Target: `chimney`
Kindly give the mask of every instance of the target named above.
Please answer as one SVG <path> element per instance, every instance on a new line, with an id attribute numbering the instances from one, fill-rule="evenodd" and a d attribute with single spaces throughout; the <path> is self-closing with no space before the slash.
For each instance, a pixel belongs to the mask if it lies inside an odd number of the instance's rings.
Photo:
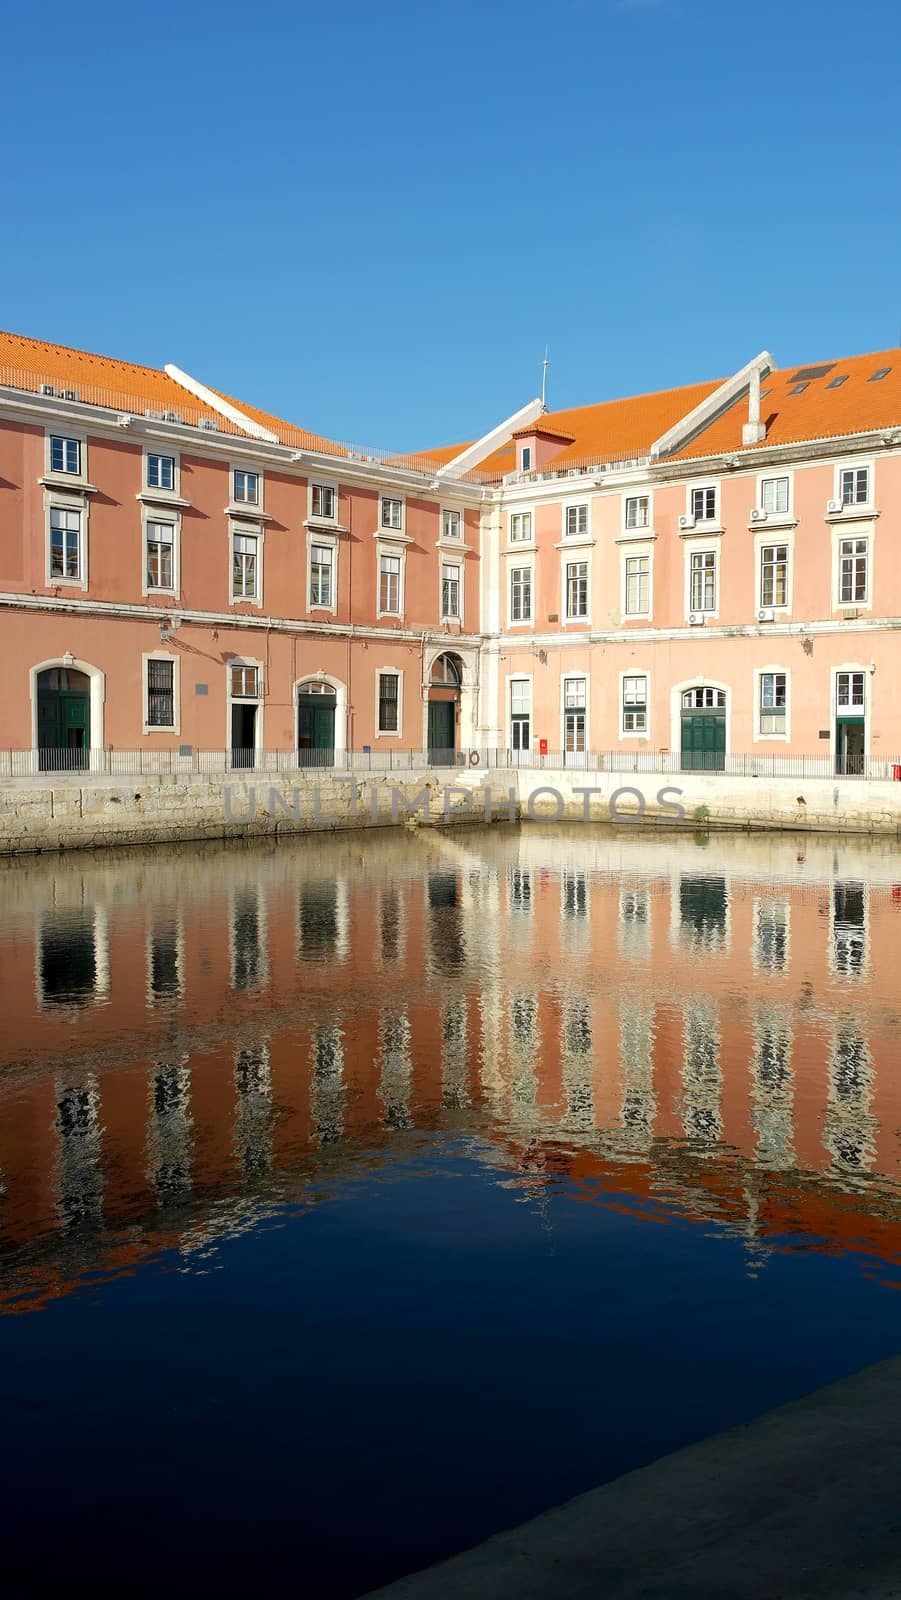
<path id="1" fill-rule="evenodd" d="M 766 430 L 760 416 L 760 388 L 761 380 L 759 367 L 755 367 L 750 376 L 749 393 L 749 409 L 747 422 L 742 425 L 742 446 L 760 443 L 765 439 Z"/>

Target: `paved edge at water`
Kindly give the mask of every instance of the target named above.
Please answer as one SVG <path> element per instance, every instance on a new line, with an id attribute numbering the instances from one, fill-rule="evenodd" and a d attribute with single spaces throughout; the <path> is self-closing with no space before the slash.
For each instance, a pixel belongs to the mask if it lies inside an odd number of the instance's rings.
<path id="1" fill-rule="evenodd" d="M 450 1560 L 376 1591 L 381 1600 L 640 1600 L 838 1600 L 897 1600 L 901 1595 L 901 1355 L 767 1413 L 752 1422 L 696 1444 L 614 1480 Z"/>

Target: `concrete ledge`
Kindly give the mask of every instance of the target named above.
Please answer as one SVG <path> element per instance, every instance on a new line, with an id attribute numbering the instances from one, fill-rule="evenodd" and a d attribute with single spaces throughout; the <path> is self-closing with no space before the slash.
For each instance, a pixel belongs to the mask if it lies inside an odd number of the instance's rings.
<path id="1" fill-rule="evenodd" d="M 901 1596 L 901 1360 L 898 1356 L 759 1418 L 613 1481 L 445 1563 L 376 1591 L 381 1600 L 690 1600 L 892 1600 Z"/>

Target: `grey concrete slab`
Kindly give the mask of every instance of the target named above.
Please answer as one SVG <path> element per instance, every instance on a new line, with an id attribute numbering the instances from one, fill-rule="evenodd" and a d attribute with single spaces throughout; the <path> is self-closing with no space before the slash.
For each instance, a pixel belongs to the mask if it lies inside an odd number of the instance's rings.
<path id="1" fill-rule="evenodd" d="M 739 1427 L 678 1452 L 579 1497 L 442 1564 L 378 1590 L 379 1600 L 662 1600 L 888 1600 L 901 1598 L 901 1360 L 898 1356 Z"/>

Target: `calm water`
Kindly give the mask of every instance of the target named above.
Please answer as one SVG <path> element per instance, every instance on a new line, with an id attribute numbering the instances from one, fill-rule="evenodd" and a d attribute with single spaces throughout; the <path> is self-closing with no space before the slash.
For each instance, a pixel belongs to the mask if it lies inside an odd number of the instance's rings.
<path id="1" fill-rule="evenodd" d="M 58 1579 L 106 1590 L 242 1593 L 250 1586 L 324 1598 L 356 1596 L 612 1476 L 898 1350 L 901 1307 L 899 964 L 901 858 L 889 846 L 793 839 L 688 841 L 552 827 L 221 848 L 215 846 L 13 863 L 0 873 L 0 1405 L 4 1419 L 2 1527 L 5 1581 L 28 1593 Z"/>

